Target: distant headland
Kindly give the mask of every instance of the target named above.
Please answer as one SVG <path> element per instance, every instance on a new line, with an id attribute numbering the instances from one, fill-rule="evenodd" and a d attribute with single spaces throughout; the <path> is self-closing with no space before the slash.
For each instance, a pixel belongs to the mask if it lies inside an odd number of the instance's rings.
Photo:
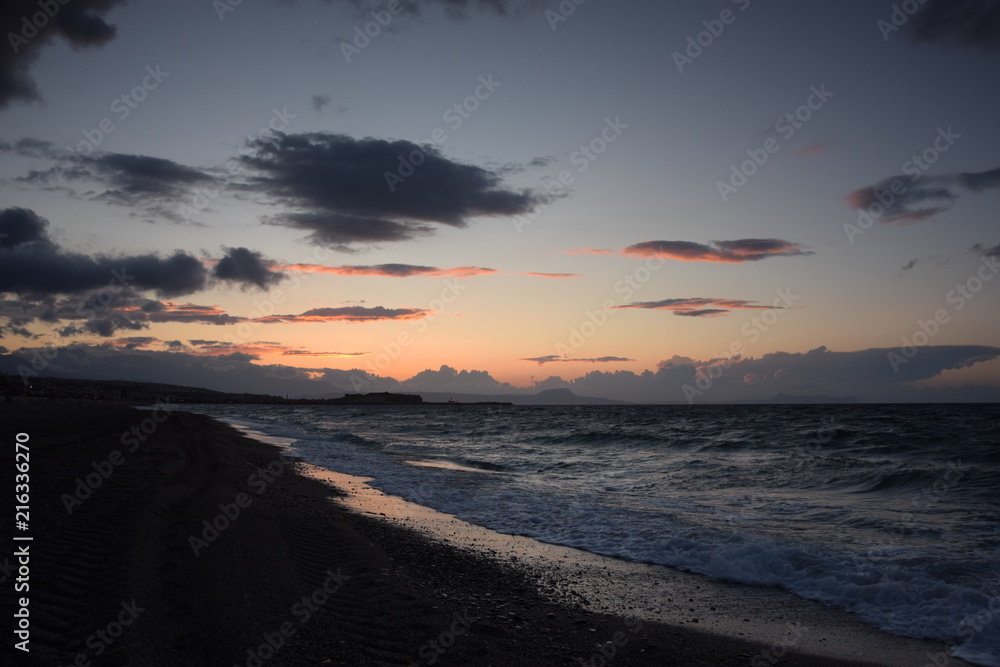
<path id="1" fill-rule="evenodd" d="M 292 398 L 265 394 L 231 393 L 178 385 L 130 381 L 75 379 L 48 377 L 32 377 L 28 383 L 16 376 L 0 373 L 0 400 L 7 402 L 46 400 L 57 401 L 84 401 L 110 403 L 145 404 L 166 401 L 177 404 L 244 404 L 289 405 L 376 405 L 393 406 L 420 405 L 512 405 L 506 401 L 424 401 L 420 395 L 385 392 L 362 393 L 349 393 L 337 398 Z"/>

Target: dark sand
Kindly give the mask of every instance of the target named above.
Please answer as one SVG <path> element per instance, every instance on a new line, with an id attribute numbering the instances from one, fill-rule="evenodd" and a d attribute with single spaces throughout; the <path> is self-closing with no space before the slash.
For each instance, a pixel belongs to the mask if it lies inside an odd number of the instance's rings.
<path id="1" fill-rule="evenodd" d="M 881 633 L 861 634 L 849 652 L 842 635 L 829 635 L 844 646 L 846 659 L 782 649 L 776 641 L 757 642 L 735 636 L 725 612 L 752 637 L 778 637 L 778 627 L 805 618 L 813 642 L 824 642 L 819 613 L 792 605 L 785 614 L 742 620 L 746 608 L 727 610 L 730 602 L 697 601 L 719 617 L 702 621 L 713 631 L 700 630 L 692 617 L 663 624 L 615 603 L 615 591 L 598 585 L 600 578 L 628 580 L 636 570 L 616 572 L 584 553 L 566 550 L 551 554 L 559 566 L 545 564 L 546 546 L 537 549 L 451 522 L 433 538 L 382 515 L 400 512 L 356 492 L 349 503 L 329 501 L 338 491 L 320 476 L 302 474 L 306 466 L 289 464 L 279 448 L 251 440 L 207 417 L 178 412 L 155 424 L 151 412 L 96 405 L 36 403 L 0 405 L 6 483 L 13 485 L 14 434 L 30 434 L 31 530 L 30 549 L 30 663 L 44 665 L 604 665 L 833 665 L 892 664 L 879 656 L 898 641 Z M 0 549 L 5 655 L 26 656 L 13 649 L 15 547 L 8 535 Z M 123 457 L 91 495 L 68 514 L 63 498 L 116 449 Z M 247 507 L 195 555 L 190 540 L 240 498 Z M 667 598 L 680 600 L 696 585 L 666 568 L 655 568 Z M 122 434 L 143 423 L 157 428 L 133 453 L 121 442 Z M 911 655 L 942 648 L 929 642 L 910 642 Z M 621 615 L 592 611 L 597 608 L 617 609 Z M 789 603 L 775 598 L 769 609 Z"/>

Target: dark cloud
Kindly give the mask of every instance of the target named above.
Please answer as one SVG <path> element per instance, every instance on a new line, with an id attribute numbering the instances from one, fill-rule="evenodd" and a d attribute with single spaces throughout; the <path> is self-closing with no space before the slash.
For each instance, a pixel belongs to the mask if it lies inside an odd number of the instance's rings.
<path id="1" fill-rule="evenodd" d="M 464 20 L 477 13 L 482 13 L 511 18 L 520 18 L 529 14 L 539 7 L 545 5 L 548 0 L 422 0 L 418 2 L 414 0 L 401 0 L 399 14 L 418 16 L 428 7 L 440 8 L 447 17 L 457 20 Z M 349 9 L 356 18 L 371 18 L 370 13 L 373 8 L 382 9 L 386 4 L 373 6 L 370 0 L 322 0 L 327 3 L 333 2 Z"/>
<path id="2" fill-rule="evenodd" d="M 975 244 L 972 249 L 977 252 L 986 257 L 1000 257 L 1000 244 L 997 245 L 990 248 L 982 244 Z"/>
<path id="3" fill-rule="evenodd" d="M 545 168 L 557 161 L 554 156 L 539 156 L 525 162 L 487 163 L 487 167 L 496 174 L 504 177 L 522 173 L 532 169 L 540 169 Z"/>
<path id="4" fill-rule="evenodd" d="M 708 317 L 728 314 L 731 309 L 741 309 L 768 310 L 780 307 L 759 304 L 755 302 L 736 299 L 704 298 L 674 298 L 657 301 L 632 303 L 614 307 L 614 309 L 651 309 L 672 311 L 675 315 L 691 317 Z"/>
<path id="5" fill-rule="evenodd" d="M 114 286 L 88 292 L 59 297 L 35 294 L 16 301 L 0 301 L 0 319 L 11 325 L 20 326 L 37 322 L 66 325 L 55 330 L 62 338 L 88 334 L 109 337 L 122 330 L 135 331 L 148 328 L 151 323 L 172 322 L 194 324 L 229 325 L 244 322 L 247 318 L 229 315 L 217 307 L 189 303 L 179 304 L 148 299 L 129 287 Z"/>
<path id="6" fill-rule="evenodd" d="M 19 140 L 13 144 L 6 142 L 0 142 L 0 152 L 12 152 L 25 157 L 40 158 L 51 157 L 54 151 L 54 147 L 51 142 L 35 138 L 28 137 Z"/>
<path id="7" fill-rule="evenodd" d="M 125 204 L 133 204 L 145 198 L 160 199 L 176 199 L 185 192 L 183 187 L 211 181 L 212 177 L 201 171 L 166 159 L 148 156 L 112 153 L 104 153 L 96 156 L 76 156 L 76 160 L 83 169 L 89 168 L 95 180 L 103 180 L 110 183 L 113 189 L 104 194 L 110 199 L 118 199 Z"/>
<path id="8" fill-rule="evenodd" d="M 205 288 L 208 275 L 202 263 L 191 255 L 178 251 L 166 258 L 151 254 L 124 256 L 91 256 L 66 251 L 57 247 L 47 234 L 48 222 L 28 209 L 8 208 L 0 212 L 0 233 L 8 235 L 3 240 L 16 239 L 16 243 L 0 243 L 0 293 L 7 292 L 22 294 L 73 294 L 117 284 L 140 290 L 152 290 L 164 296 L 174 296 L 195 292 Z"/>
<path id="9" fill-rule="evenodd" d="M 432 233 L 436 224 L 465 228 L 470 218 L 523 215 L 550 201 L 552 197 L 532 190 L 511 190 L 504 185 L 501 172 L 447 159 L 438 149 L 401 140 L 358 139 L 331 133 L 286 134 L 278 132 L 251 139 L 234 161 L 245 169 L 245 174 L 231 168 L 225 176 L 152 156 L 111 153 L 79 154 L 54 148 L 51 144 L 32 139 L 1 145 L 0 149 L 52 160 L 50 168 L 32 171 L 16 180 L 51 189 L 68 189 L 65 184 L 76 180 L 104 187 L 90 198 L 135 209 L 176 222 L 183 222 L 182 207 L 204 188 L 230 187 L 232 191 L 267 203 L 283 205 L 291 210 L 265 217 L 263 222 L 309 231 L 311 242 L 348 251 L 362 245 L 409 240 Z"/>
<path id="10" fill-rule="evenodd" d="M 947 210 L 957 201 L 960 195 L 959 187 L 975 193 L 1000 186 L 1000 168 L 979 172 L 967 172 L 934 176 L 902 175 L 886 178 L 872 185 L 857 189 L 848 194 L 845 199 L 851 208 L 865 211 L 873 218 L 888 224 L 904 225 L 927 219 Z"/>
<path id="11" fill-rule="evenodd" d="M 635 360 L 630 358 L 613 356 L 606 356 L 594 358 L 571 358 L 558 355 L 548 355 L 544 356 L 531 358 L 523 358 L 519 361 L 527 361 L 536 363 L 540 366 L 549 363 L 600 363 L 623 362 L 630 362 Z"/>
<path id="12" fill-rule="evenodd" d="M 556 162 L 556 158 L 553 156 L 541 156 L 534 158 L 528 162 L 528 166 L 535 168 L 543 168 L 548 166 Z"/>
<path id="13" fill-rule="evenodd" d="M 433 233 L 433 226 L 410 222 L 400 222 L 380 218 L 317 212 L 299 212 L 265 218 L 264 223 L 290 227 L 311 232 L 306 238 L 312 243 L 329 247 L 342 251 L 352 251 L 358 245 L 411 240 L 415 238 Z"/>
<path id="14" fill-rule="evenodd" d="M 30 73 L 42 50 L 60 36 L 74 49 L 102 46 L 116 36 L 116 28 L 105 21 L 104 16 L 114 7 L 123 4 L 125 0 L 72 0 L 67 3 L 55 2 L 54 14 L 50 19 L 40 6 L 38 0 L 5 0 L 0 11 L 0 30 L 5 42 L 0 51 L 0 108 L 8 107 L 15 100 L 28 102 L 40 100 L 41 96 Z M 34 22 L 39 13 L 44 18 Z"/>
<path id="15" fill-rule="evenodd" d="M 327 94 L 318 94 L 311 97 L 311 105 L 316 111 L 321 113 L 325 107 L 331 103 L 332 99 L 331 95 Z"/>
<path id="16" fill-rule="evenodd" d="M 135 349 L 147 347 L 160 342 L 159 338 L 148 336 L 138 336 L 136 337 L 124 337 L 116 339 L 112 342 L 120 347 L 127 349 Z"/>
<path id="17" fill-rule="evenodd" d="M 207 306 L 188 303 L 184 304 L 167 303 L 153 311 L 134 315 L 146 321 L 161 323 L 167 322 L 188 323 L 196 323 L 216 325 L 229 325 L 244 322 L 247 318 L 230 315 L 216 306 Z"/>
<path id="18" fill-rule="evenodd" d="M 252 285 L 262 289 L 266 289 L 278 283 L 285 278 L 285 274 L 273 270 L 274 262 L 263 257 L 261 253 L 242 247 L 227 249 L 227 254 L 216 264 L 212 275 L 219 279 L 240 284 L 244 287 Z"/>
<path id="19" fill-rule="evenodd" d="M 994 0 L 926 0 L 921 9 L 909 19 L 905 27 L 911 39 L 918 43 L 942 43 L 985 50 L 991 50 L 1000 47 L 1000 4 Z"/>
<path id="20" fill-rule="evenodd" d="M 88 320 L 83 324 L 82 330 L 75 326 L 67 327 L 60 331 L 60 336 L 91 334 L 103 337 L 110 337 L 121 330 L 137 331 L 148 328 L 148 324 L 117 316 L 112 315 L 107 317 L 99 317 Z M 66 333 L 69 329 L 73 333 Z"/>
<path id="21" fill-rule="evenodd" d="M 915 258 L 908 261 L 901 267 L 899 275 L 901 276 L 913 269 L 916 265 L 935 262 L 937 266 L 942 266 L 948 263 L 948 259 L 936 255 L 924 257 Z"/>
<path id="22" fill-rule="evenodd" d="M 958 175 L 958 181 L 960 185 L 974 192 L 978 192 L 984 190 L 992 188 L 1000 187 L 1000 168 L 976 173 L 962 173 Z"/>
<path id="23" fill-rule="evenodd" d="M 36 335 L 23 327 L 33 323 L 64 326 L 54 329 L 62 338 L 89 334 L 110 338 L 120 331 L 138 331 L 159 323 L 195 324 L 225 326 L 249 322 L 264 324 L 333 322 L 337 321 L 360 322 L 419 319 L 433 312 L 424 309 L 352 306 L 317 308 L 296 315 L 276 315 L 257 318 L 233 315 L 214 305 L 179 303 L 146 298 L 135 285 L 112 284 L 96 289 L 74 293 L 46 293 L 37 289 L 17 300 L 0 300 L 0 330 L 30 337 Z M 252 353 L 281 351 L 289 348 L 272 342 L 270 349 L 252 348 Z M 192 341 L 192 344 L 206 344 L 214 341 Z M 247 352 L 246 346 L 239 346 L 238 352 Z"/>
<path id="24" fill-rule="evenodd" d="M 432 223 L 464 228 L 470 218 L 480 216 L 513 216 L 527 213 L 546 201 L 543 195 L 528 190 L 516 191 L 505 188 L 499 175 L 483 168 L 449 160 L 435 148 L 402 140 L 356 139 L 343 135 L 322 132 L 302 134 L 277 133 L 249 141 L 249 153 L 238 158 L 252 173 L 245 187 L 298 210 L 271 217 L 270 222 L 310 231 L 312 242 L 343 249 L 357 244 L 407 240 L 432 232 Z M 411 169 L 400 169 L 401 159 L 415 164 Z"/>
<path id="25" fill-rule="evenodd" d="M 14 248 L 29 249 L 36 251 L 50 251 L 56 248 L 47 233 L 47 221 L 28 209 L 14 207 L 0 211 L 0 252 L 13 250 Z"/>
<path id="26" fill-rule="evenodd" d="M 104 152 L 87 155 L 61 151 L 37 140 L 23 139 L 13 146 L 13 150 L 23 155 L 30 151 L 33 157 L 45 157 L 55 162 L 49 169 L 32 171 L 17 180 L 21 182 L 47 186 L 74 181 L 95 183 L 107 188 L 90 197 L 109 204 L 141 209 L 151 214 L 176 222 L 184 221 L 178 212 L 180 204 L 190 197 L 194 187 L 219 186 L 217 179 L 208 172 L 158 157 Z"/>
<path id="27" fill-rule="evenodd" d="M 632 245 L 622 250 L 622 254 L 644 257 L 655 257 L 674 260 L 725 263 L 740 263 L 782 256 L 806 256 L 814 254 L 798 243 L 777 239 L 737 239 L 739 240 L 715 241 L 710 245 L 684 241 L 646 241 Z"/>

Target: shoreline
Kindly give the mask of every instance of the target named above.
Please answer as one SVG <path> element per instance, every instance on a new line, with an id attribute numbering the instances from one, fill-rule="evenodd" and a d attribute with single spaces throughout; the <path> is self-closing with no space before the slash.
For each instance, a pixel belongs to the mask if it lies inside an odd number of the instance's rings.
<path id="1" fill-rule="evenodd" d="M 531 570 L 550 594 L 563 604 L 580 606 L 588 611 L 693 629 L 731 639 L 747 640 L 772 648 L 792 642 L 796 652 L 806 656 L 863 661 L 885 667 L 910 667 L 930 662 L 930 656 L 944 651 L 944 643 L 889 634 L 865 623 L 853 614 L 821 603 L 800 598 L 782 589 L 720 581 L 657 564 L 634 562 L 516 535 L 507 535 L 463 521 L 451 515 L 389 495 L 367 485 L 371 479 L 349 475 L 304 463 L 306 474 L 331 484 L 341 495 L 332 500 L 350 510 L 389 521 L 459 549 L 470 550 Z"/>
<path id="2" fill-rule="evenodd" d="M 659 566 L 637 564 L 495 533 L 363 487 L 363 481 L 293 461 L 279 446 L 252 439 L 207 416 L 176 411 L 155 422 L 151 413 L 121 407 L 48 403 L 0 407 L 5 440 L 22 431 L 31 434 L 32 478 L 31 658 L 35 664 L 249 665 L 514 665 L 885 665 L 929 663 L 942 644 L 895 637 L 860 624 L 820 622 L 831 609 L 805 601 L 777 603 L 786 593 L 716 582 Z M 64 499 L 98 470 L 110 471 L 78 505 Z M 655 588 L 677 603 L 654 612 L 640 594 Z M 154 424 L 140 446 L 127 452 L 125 435 L 142 423 Z M 7 581 L 0 598 L 13 614 L 13 589 Z M 724 619 L 741 598 L 737 622 Z M 810 628 L 796 638 L 789 622 Z M 801 603 L 819 608 L 806 616 Z"/>

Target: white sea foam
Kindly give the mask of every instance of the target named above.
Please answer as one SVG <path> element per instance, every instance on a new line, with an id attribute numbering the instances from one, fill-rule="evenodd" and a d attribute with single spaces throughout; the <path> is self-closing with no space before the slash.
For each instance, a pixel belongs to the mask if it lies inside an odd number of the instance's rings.
<path id="1" fill-rule="evenodd" d="M 509 423 L 485 433 L 468 412 L 443 422 L 439 413 L 393 415 L 389 424 L 377 412 L 335 413 L 317 410 L 239 412 L 239 408 L 205 408 L 239 427 L 293 446 L 293 452 L 311 462 L 341 472 L 375 478 L 371 486 L 501 532 L 523 535 L 623 559 L 667 565 L 711 577 L 752 585 L 779 586 L 803 597 L 835 605 L 890 633 L 955 643 L 954 655 L 978 665 L 1000 667 L 1000 563 L 992 530 L 997 526 L 997 505 L 981 489 L 995 488 L 1000 462 L 976 449 L 977 467 L 960 468 L 923 451 L 901 456 L 904 444 L 889 442 L 867 459 L 858 443 L 864 438 L 848 427 L 853 455 L 847 455 L 826 442 L 820 449 L 794 450 L 795 473 L 772 481 L 776 461 L 789 460 L 787 444 L 763 429 L 756 435 L 734 425 L 725 437 L 714 433 L 702 449 L 686 424 L 687 440 L 665 438 L 655 425 L 625 437 L 620 425 L 602 432 L 600 418 L 581 430 L 553 426 L 553 411 L 514 415 Z"/>

